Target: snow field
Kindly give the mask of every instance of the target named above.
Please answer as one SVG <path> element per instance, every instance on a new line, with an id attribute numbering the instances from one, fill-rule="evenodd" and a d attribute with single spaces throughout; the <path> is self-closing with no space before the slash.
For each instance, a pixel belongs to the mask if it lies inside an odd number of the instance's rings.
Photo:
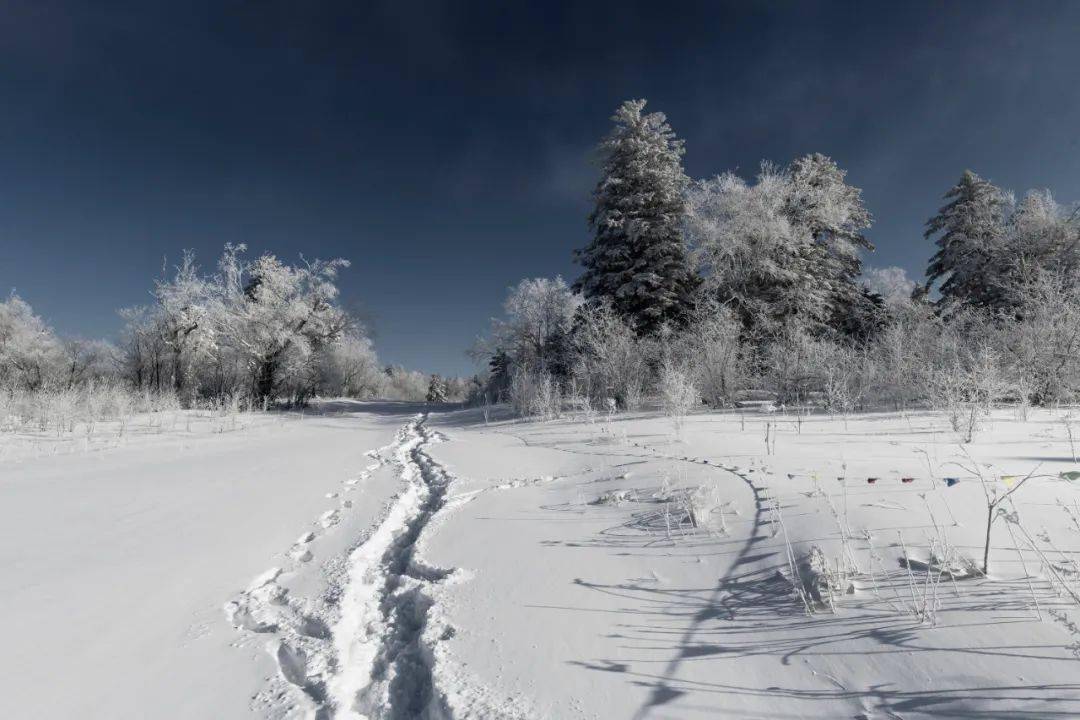
<path id="1" fill-rule="evenodd" d="M 845 420 L 823 416 L 699 414 L 686 418 L 679 442 L 669 419 L 643 414 L 595 420 L 484 423 L 481 417 L 465 412 L 432 419 L 453 439 L 432 451 L 458 478 L 447 501 L 451 511 L 427 537 L 432 561 L 469 570 L 471 580 L 440 588 L 438 607 L 457 632 L 439 648 L 493 697 L 516 698 L 522 717 L 1061 717 L 1080 712 L 1080 690 L 1073 681 L 1077 659 L 1075 554 L 1080 548 L 1080 526 L 1073 520 L 1079 489 L 1054 475 L 1074 467 L 1059 416 L 1041 411 L 1025 422 L 999 412 L 963 451 L 942 417 L 930 413 L 869 415 Z M 969 476 L 947 489 L 942 478 L 966 474 L 954 464 L 972 461 L 1004 492 L 1002 478 L 1037 471 L 1052 477 L 1034 479 L 1013 496 L 1019 524 L 998 520 L 993 527 L 989 578 L 969 572 L 980 560 L 987 507 L 978 479 Z"/>

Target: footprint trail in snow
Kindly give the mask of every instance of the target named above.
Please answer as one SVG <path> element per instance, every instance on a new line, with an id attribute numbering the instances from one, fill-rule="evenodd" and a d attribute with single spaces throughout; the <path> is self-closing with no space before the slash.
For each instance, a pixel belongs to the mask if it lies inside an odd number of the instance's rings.
<path id="1" fill-rule="evenodd" d="M 430 588 L 454 572 L 430 566 L 418 556 L 417 542 L 434 515 L 442 508 L 451 476 L 423 450 L 426 445 L 444 438 L 425 427 L 426 417 L 418 416 L 400 429 L 392 445 L 365 453 L 375 461 L 359 477 L 345 481 L 346 492 L 387 462 L 396 468 L 403 486 L 372 529 L 341 558 L 335 559 L 340 571 L 330 573 L 329 584 L 320 597 L 294 597 L 280 582 L 303 569 L 313 556 L 309 546 L 323 533 L 333 531 L 353 501 L 342 500 L 339 508 L 326 511 L 315 523 L 318 530 L 303 533 L 286 554 L 294 561 L 290 568 L 271 567 L 224 607 L 228 620 L 241 631 L 269 636 L 267 647 L 280 673 L 255 700 L 257 710 L 272 718 L 298 717 L 390 719 L 450 716 L 445 700 L 433 677 L 434 645 L 454 631 L 433 618 Z"/>

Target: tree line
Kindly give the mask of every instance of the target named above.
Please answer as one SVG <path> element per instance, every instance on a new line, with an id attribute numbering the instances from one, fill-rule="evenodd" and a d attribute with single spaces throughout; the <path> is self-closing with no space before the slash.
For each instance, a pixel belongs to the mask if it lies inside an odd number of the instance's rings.
<path id="1" fill-rule="evenodd" d="M 461 400 L 474 392 L 471 380 L 433 376 L 396 366 L 382 366 L 365 330 L 338 302 L 337 274 L 349 265 L 346 260 L 284 262 L 269 252 L 249 260 L 244 245 L 227 245 L 212 272 L 202 271 L 191 252 L 185 252 L 177 266 L 154 282 L 151 303 L 119 311 L 125 323 L 118 344 L 58 337 L 22 298 L 12 293 L 0 306 L 0 425 L 30 421 L 53 427 L 61 414 L 66 422 L 93 407 L 97 415 L 114 416 L 127 411 L 200 406 L 266 407 L 273 403 L 301 405 L 317 395 L 440 401 Z"/>
<path id="2" fill-rule="evenodd" d="M 1080 334 L 1080 300 L 1075 285 L 1080 238 L 1080 208 L 1059 205 L 1048 191 L 1031 191 L 1021 200 L 968 170 L 944 195 L 946 202 L 926 223 L 925 238 L 936 244 L 923 282 L 913 282 L 898 268 L 863 268 L 863 255 L 874 250 L 866 234 L 873 222 L 860 191 L 832 159 L 814 152 L 782 165 L 764 163 L 751 181 L 729 172 L 694 181 L 683 170 L 685 147 L 661 112 L 646 113 L 644 99 L 624 102 L 612 117 L 613 129 L 599 144 L 600 173 L 588 222 L 592 240 L 574 255 L 583 272 L 570 286 L 560 278 L 526 280 L 510 290 L 502 318 L 473 350 L 488 363 L 485 396 L 510 400 L 523 412 L 551 412 L 567 402 L 635 407 L 646 396 L 694 395 L 721 407 L 755 394 L 783 403 L 813 402 L 838 412 L 878 407 L 943 406 L 960 422 L 963 413 L 1001 400 L 1038 405 L 1071 400 L 1080 386 L 1077 345 Z"/>

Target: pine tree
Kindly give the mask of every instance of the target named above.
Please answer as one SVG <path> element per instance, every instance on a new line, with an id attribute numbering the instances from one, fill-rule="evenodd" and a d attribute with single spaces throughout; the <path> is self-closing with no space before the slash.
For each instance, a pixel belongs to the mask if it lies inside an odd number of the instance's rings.
<path id="1" fill-rule="evenodd" d="M 676 137 L 663 113 L 642 114 L 646 100 L 625 101 L 612 117 L 615 127 L 598 148 L 602 163 L 602 176 L 594 192 L 595 208 L 588 221 L 595 237 L 588 246 L 574 255 L 585 270 L 573 287 L 589 299 L 608 299 L 617 313 L 632 324 L 640 334 L 650 334 L 666 322 L 683 323 L 690 309 L 697 278 L 689 263 L 681 229 L 684 212 L 683 191 L 687 182 L 682 165 L 684 142 Z"/>
<path id="2" fill-rule="evenodd" d="M 789 167 L 790 184 L 786 211 L 793 226 L 803 229 L 810 242 L 802 248 L 810 275 L 826 294 L 827 316 L 832 327 L 844 333 L 863 322 L 862 316 L 868 311 L 867 300 L 858 282 L 862 267 L 859 250 L 873 250 L 873 246 L 862 233 L 871 225 L 871 216 L 862 202 L 860 189 L 845 182 L 846 173 L 830 158 L 818 152 L 795 159 Z"/>
<path id="3" fill-rule="evenodd" d="M 927 268 L 927 287 L 941 279 L 940 292 L 941 296 L 937 303 L 940 310 L 950 312 L 963 305 L 987 308 L 996 306 L 991 280 L 994 249 L 1000 242 L 1005 230 L 1005 221 L 1010 199 L 1003 191 L 970 170 L 966 170 L 958 183 L 945 194 L 945 199 L 952 200 L 927 221 L 924 236 L 929 239 L 938 234 L 936 242 L 938 248 Z"/>
<path id="4" fill-rule="evenodd" d="M 446 402 L 447 394 L 447 388 L 444 380 L 439 374 L 432 374 L 430 378 L 429 385 L 426 397 L 427 402 L 432 403 L 441 403 Z"/>
<path id="5" fill-rule="evenodd" d="M 496 398 L 501 398 L 509 388 L 510 382 L 511 358 L 504 348 L 498 347 L 491 356 L 489 362 L 488 388 Z"/>

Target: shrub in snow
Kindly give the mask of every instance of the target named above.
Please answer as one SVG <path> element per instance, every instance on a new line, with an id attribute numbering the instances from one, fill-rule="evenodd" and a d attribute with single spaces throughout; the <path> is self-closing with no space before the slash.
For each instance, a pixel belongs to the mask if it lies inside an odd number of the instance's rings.
<path id="1" fill-rule="evenodd" d="M 666 349 L 670 357 L 675 358 L 688 369 L 703 399 L 715 408 L 734 404 L 737 394 L 749 386 L 751 381 L 750 372 L 749 353 L 740 336 L 742 330 L 730 308 L 708 301 L 700 304 L 693 314 L 686 327 L 673 332 L 666 342 Z"/>
<path id="2" fill-rule="evenodd" d="M 515 411 L 520 415 L 550 419 L 558 417 L 561 413 L 562 399 L 557 381 L 548 373 L 532 371 L 528 368 L 518 368 L 513 371 L 510 386 L 510 401 Z"/>
<path id="3" fill-rule="evenodd" d="M 607 304 L 583 308 L 579 315 L 574 337 L 577 351 L 573 367 L 573 376 L 581 389 L 603 407 L 610 397 L 623 409 L 634 409 L 639 407 L 650 378 L 649 360 L 656 355 L 656 340 L 639 337 Z"/>

